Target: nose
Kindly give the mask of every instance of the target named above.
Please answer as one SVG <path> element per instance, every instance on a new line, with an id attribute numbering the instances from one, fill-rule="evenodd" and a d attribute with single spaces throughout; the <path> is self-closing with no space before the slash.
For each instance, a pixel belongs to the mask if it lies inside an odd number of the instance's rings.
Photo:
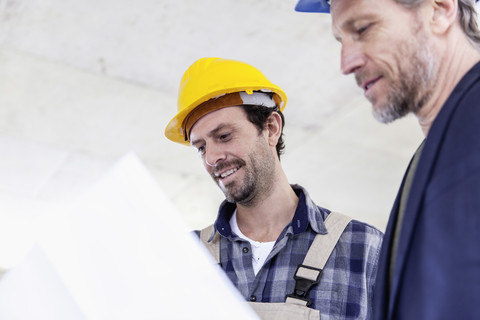
<path id="1" fill-rule="evenodd" d="M 204 160 L 205 164 L 213 168 L 216 164 L 225 159 L 225 154 L 222 149 L 214 146 L 215 145 L 209 145 L 211 146 L 207 147 L 204 156 Z"/>
<path id="2" fill-rule="evenodd" d="M 366 59 L 364 54 L 363 54 L 361 46 L 358 44 L 346 42 L 342 44 L 341 55 L 341 70 L 343 74 L 348 75 L 346 74 L 356 73 L 359 69 L 365 65 Z"/>

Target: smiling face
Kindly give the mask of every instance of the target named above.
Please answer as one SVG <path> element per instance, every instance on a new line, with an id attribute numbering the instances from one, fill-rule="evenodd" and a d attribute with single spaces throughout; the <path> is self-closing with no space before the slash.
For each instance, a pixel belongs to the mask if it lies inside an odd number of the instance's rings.
<path id="1" fill-rule="evenodd" d="M 342 44 L 341 67 L 343 74 L 354 74 L 358 85 L 364 90 L 365 97 L 372 103 L 374 117 L 381 122 L 387 123 L 402 117 L 411 112 L 417 113 L 430 98 L 437 79 L 437 67 L 435 57 L 431 49 L 422 19 L 422 7 L 410 9 L 398 4 L 392 0 L 334 0 L 331 7 L 332 25 L 335 37 Z"/>
<path id="2" fill-rule="evenodd" d="M 246 114 L 242 107 L 227 107 L 207 114 L 198 120 L 191 129 L 190 136 L 192 146 L 197 150 L 201 157 L 205 168 L 224 193 L 228 201 L 234 202 L 244 205 L 254 205 L 261 195 L 267 194 L 273 184 L 275 173 L 276 150 L 268 144 L 266 129 L 261 132 L 247 119 Z"/>

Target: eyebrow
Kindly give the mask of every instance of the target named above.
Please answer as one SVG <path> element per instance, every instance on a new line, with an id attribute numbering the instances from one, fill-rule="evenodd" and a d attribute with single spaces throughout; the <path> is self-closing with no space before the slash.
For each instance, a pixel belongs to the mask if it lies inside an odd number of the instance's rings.
<path id="1" fill-rule="evenodd" d="M 227 127 L 229 127 L 233 126 L 225 123 L 220 123 L 216 128 L 210 131 L 207 135 L 207 137 L 211 137 L 216 135 L 220 131 Z M 194 145 L 200 143 L 198 142 L 204 141 L 204 139 L 200 138 L 190 142 L 193 147 Z"/>

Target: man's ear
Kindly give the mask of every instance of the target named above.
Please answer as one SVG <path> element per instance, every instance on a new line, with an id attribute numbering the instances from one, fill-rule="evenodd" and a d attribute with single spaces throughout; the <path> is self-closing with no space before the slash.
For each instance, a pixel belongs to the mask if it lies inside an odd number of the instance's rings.
<path id="1" fill-rule="evenodd" d="M 266 127 L 268 134 L 268 139 L 269 145 L 274 146 L 276 146 L 281 135 L 282 131 L 282 120 L 280 114 L 277 112 L 272 112 L 272 113 L 267 119 L 266 123 Z"/>
<path id="2" fill-rule="evenodd" d="M 455 24 L 458 18 L 458 0 L 429 0 L 433 7 L 433 13 L 430 21 L 431 25 L 432 31 L 437 34 L 445 34 L 453 24 Z"/>

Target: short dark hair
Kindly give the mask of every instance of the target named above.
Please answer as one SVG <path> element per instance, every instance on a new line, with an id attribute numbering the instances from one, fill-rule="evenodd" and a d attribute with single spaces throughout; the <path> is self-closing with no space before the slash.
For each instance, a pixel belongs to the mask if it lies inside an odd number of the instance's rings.
<path id="1" fill-rule="evenodd" d="M 249 105 L 242 105 L 247 115 L 248 120 L 255 125 L 260 133 L 265 129 L 266 122 L 268 118 L 273 112 L 277 112 L 281 117 L 282 121 L 281 134 L 277 143 L 276 148 L 277 153 L 279 160 L 284 151 L 285 147 L 283 130 L 285 123 L 285 119 L 283 113 L 276 107 L 272 108 L 263 106 Z"/>

